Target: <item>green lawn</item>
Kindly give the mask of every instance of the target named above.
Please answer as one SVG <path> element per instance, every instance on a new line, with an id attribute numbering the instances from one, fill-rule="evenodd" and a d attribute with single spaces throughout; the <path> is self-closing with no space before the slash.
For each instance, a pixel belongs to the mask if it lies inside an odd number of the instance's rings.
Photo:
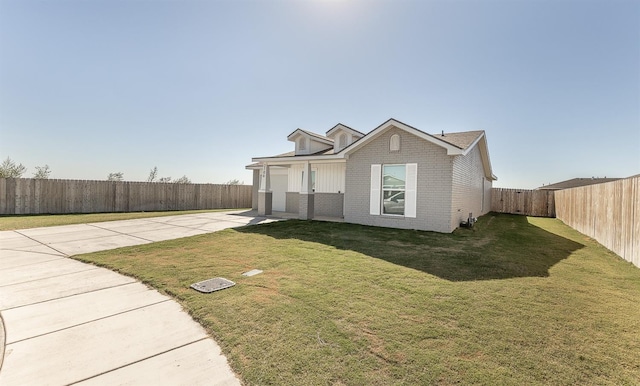
<path id="1" fill-rule="evenodd" d="M 134 276 L 176 299 L 218 340 L 233 369 L 248 384 L 318 384 L 379 385 L 400 384 L 631 385 L 640 383 L 640 270 L 557 220 L 493 214 L 482 217 L 473 230 L 461 229 L 449 234 L 367 227 L 350 224 L 294 220 L 223 231 L 218 233 L 80 256 L 80 260 L 92 262 Z M 219 275 L 237 282 L 235 287 L 211 294 L 201 294 L 189 288 L 189 284 Z M 264 274 L 244 278 L 240 273 L 256 268 L 264 270 Z"/>
<path id="2" fill-rule="evenodd" d="M 0 215 L 0 231 L 64 225 L 80 224 L 98 222 L 156 217 L 210 212 L 217 211 L 227 211 L 231 209 L 221 209 L 219 210 L 203 210 L 181 211 L 143 212 L 111 213 L 76 214 L 16 215 Z"/>

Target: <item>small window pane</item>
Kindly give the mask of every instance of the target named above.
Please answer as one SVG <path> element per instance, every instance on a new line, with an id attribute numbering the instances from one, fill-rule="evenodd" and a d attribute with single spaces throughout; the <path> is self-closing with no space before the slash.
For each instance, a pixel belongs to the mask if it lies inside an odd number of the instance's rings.
<path id="1" fill-rule="evenodd" d="M 405 165 L 385 165 L 383 171 L 383 189 L 405 189 L 405 177 L 406 179 Z"/>
<path id="2" fill-rule="evenodd" d="M 405 201 L 405 191 L 396 191 L 390 190 L 383 192 L 383 214 L 389 214 L 404 215 Z"/>

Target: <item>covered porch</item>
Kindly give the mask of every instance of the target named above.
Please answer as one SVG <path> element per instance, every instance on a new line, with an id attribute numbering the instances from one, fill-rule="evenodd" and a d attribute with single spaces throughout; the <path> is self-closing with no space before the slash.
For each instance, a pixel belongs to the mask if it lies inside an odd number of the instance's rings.
<path id="1" fill-rule="evenodd" d="M 263 216 L 276 216 L 280 218 L 312 219 L 326 221 L 342 221 L 344 214 L 344 191 L 345 163 L 337 161 L 329 162 L 325 159 L 321 161 L 306 160 L 297 162 L 267 161 L 259 162 L 248 167 L 252 169 L 254 174 L 253 183 L 253 209 Z"/>

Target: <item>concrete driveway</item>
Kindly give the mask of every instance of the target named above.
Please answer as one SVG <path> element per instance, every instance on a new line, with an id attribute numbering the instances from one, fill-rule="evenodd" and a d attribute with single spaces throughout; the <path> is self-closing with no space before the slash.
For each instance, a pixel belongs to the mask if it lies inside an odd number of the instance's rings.
<path id="1" fill-rule="evenodd" d="M 175 301 L 130 278 L 102 268 L 72 260 L 67 256 L 208 233 L 228 228 L 273 221 L 267 218 L 241 214 L 237 211 L 206 213 L 0 232 L 0 314 L 4 322 L 5 332 L 0 328 L 0 385 L 235 385 L 240 383 L 216 343 Z M 1 345 L 4 337 L 4 360 Z"/>

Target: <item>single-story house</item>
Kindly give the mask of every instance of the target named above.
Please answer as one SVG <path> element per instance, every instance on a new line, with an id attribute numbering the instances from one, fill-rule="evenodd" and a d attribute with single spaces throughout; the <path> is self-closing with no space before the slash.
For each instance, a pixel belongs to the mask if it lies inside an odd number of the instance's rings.
<path id="1" fill-rule="evenodd" d="M 394 119 L 390 119 L 366 134 L 339 123 L 322 135 L 300 129 L 294 131 L 286 138 L 295 144 L 295 151 L 274 156 L 253 158 L 247 169 L 253 170 L 253 206 L 260 215 L 270 215 L 274 211 L 292 214 L 301 219 L 324 217 L 342 218 L 345 222 L 376 226 L 444 232 L 451 232 L 470 216 L 476 217 L 489 212 L 492 182 L 497 179 L 492 171 L 485 131 L 475 131 L 453 133 L 429 134 Z"/>

